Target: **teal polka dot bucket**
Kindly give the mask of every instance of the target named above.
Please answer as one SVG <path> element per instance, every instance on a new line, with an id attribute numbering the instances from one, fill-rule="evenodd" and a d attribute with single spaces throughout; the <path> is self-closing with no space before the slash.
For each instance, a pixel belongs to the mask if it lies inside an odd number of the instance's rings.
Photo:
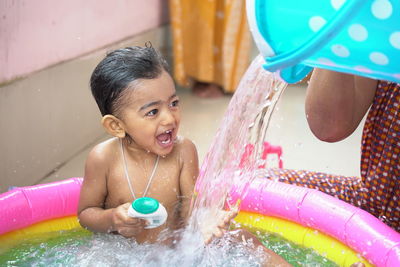
<path id="1" fill-rule="evenodd" d="M 289 83 L 296 83 L 302 79 L 315 67 L 400 83 L 400 0 L 268 0 L 247 0 L 247 13 L 251 31 L 258 48 L 266 60 L 264 68 L 269 71 L 277 73 L 281 79 Z"/>

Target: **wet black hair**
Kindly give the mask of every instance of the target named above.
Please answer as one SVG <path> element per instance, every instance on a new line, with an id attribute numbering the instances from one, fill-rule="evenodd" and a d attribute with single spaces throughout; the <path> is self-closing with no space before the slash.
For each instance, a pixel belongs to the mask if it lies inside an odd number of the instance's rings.
<path id="1" fill-rule="evenodd" d="M 119 49 L 109 52 L 106 56 L 96 67 L 91 75 L 90 84 L 92 94 L 96 101 L 102 115 L 103 116 L 108 114 L 115 115 L 119 112 L 119 108 L 122 104 L 121 97 L 132 82 L 139 79 L 153 79 L 158 77 L 165 69 L 169 74 L 169 68 L 166 61 L 156 49 L 152 47 L 151 43 L 147 42 L 145 47 L 136 46 Z"/>

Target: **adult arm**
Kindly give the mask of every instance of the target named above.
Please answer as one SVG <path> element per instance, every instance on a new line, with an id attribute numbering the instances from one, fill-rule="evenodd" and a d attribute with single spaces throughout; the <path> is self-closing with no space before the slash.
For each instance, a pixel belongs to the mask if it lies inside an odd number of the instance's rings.
<path id="1" fill-rule="evenodd" d="M 315 69 L 311 77 L 309 85 L 307 89 L 305 107 L 307 119 L 310 128 L 314 135 L 322 141 L 333 142 L 339 141 L 351 135 L 357 127 L 372 103 L 375 93 L 378 81 L 368 78 L 321 69 Z"/>

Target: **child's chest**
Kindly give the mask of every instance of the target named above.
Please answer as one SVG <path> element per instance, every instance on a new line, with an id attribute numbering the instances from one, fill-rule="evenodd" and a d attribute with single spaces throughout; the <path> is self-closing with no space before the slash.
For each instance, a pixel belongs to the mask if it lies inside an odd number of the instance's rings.
<path id="1" fill-rule="evenodd" d="M 180 164 L 176 161 L 165 161 L 161 160 L 158 164 L 157 168 L 151 167 L 146 168 L 135 164 L 127 164 L 127 169 L 128 175 L 126 175 L 123 165 L 116 166 L 110 170 L 107 179 L 108 194 L 105 201 L 106 208 L 112 208 L 128 202 L 132 202 L 134 198 L 147 197 L 151 197 L 156 199 L 161 203 L 169 210 L 174 208 L 180 200 L 179 197 L 181 194 L 179 179 L 180 175 Z"/>

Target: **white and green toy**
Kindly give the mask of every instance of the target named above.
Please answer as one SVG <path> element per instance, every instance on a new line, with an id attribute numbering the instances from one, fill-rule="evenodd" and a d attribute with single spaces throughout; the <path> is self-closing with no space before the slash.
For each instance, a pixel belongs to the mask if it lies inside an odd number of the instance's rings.
<path id="1" fill-rule="evenodd" d="M 150 229 L 158 227 L 165 223 L 167 219 L 168 215 L 166 210 L 164 206 L 155 199 L 148 197 L 142 197 L 134 200 L 128 210 L 128 215 L 131 217 L 145 219 L 150 223 L 144 229 Z"/>

